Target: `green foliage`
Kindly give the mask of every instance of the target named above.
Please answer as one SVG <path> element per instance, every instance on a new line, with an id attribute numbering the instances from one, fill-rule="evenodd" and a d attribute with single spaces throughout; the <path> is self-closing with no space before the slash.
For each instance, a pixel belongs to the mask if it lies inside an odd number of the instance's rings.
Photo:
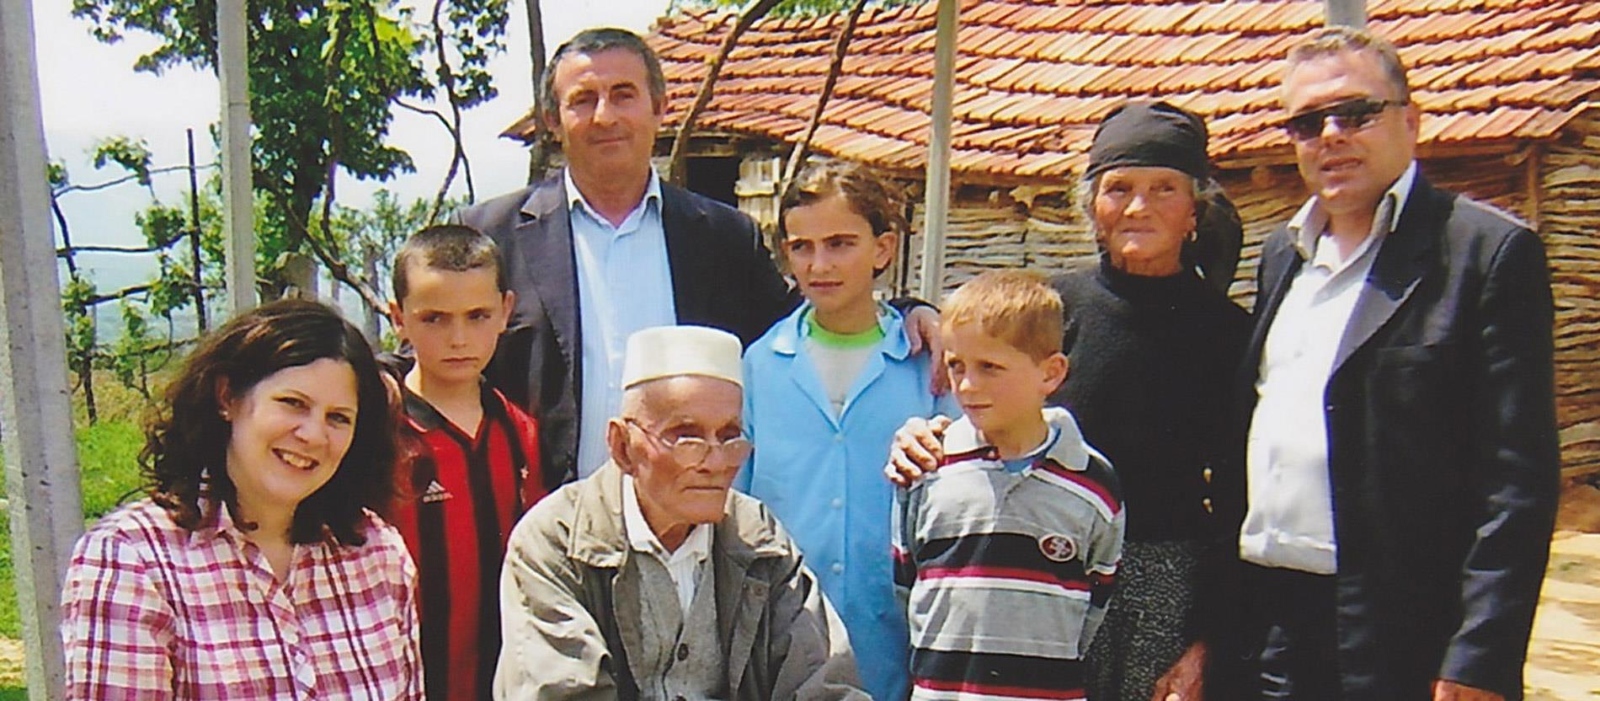
<path id="1" fill-rule="evenodd" d="M 128 500 L 139 496 L 140 481 L 138 455 L 144 445 L 144 436 L 139 424 L 131 420 L 105 421 L 79 429 L 75 434 L 81 475 L 81 484 L 84 514 L 87 521 L 93 522 Z"/>
<path id="2" fill-rule="evenodd" d="M 138 423 L 130 418 L 126 409 L 135 404 L 129 398 L 120 396 L 117 392 L 108 392 L 109 404 L 121 409 L 111 412 L 115 418 L 79 428 L 75 432 L 82 485 L 83 508 L 86 520 L 91 523 L 112 510 L 137 491 L 140 481 L 137 457 L 143 445 L 143 435 Z M 14 578 L 9 518 L 0 518 L 0 636 L 14 639 L 20 636 L 20 620 Z M 9 689 L 0 685 L 0 701 L 8 698 Z M 76 414 L 83 414 L 80 401 Z"/>
<path id="3" fill-rule="evenodd" d="M 507 0 L 456 0 L 441 7 L 439 36 L 432 37 L 430 45 L 436 52 L 443 48 L 448 63 L 434 65 L 433 71 L 439 85 L 453 84 L 458 106 L 464 108 L 475 106 L 495 97 L 497 93 L 486 67 L 489 60 L 504 49 L 504 34 L 508 19 Z"/>
<path id="4" fill-rule="evenodd" d="M 10 519 L 7 513 L 5 518 L 0 520 L 0 636 L 14 639 L 20 637 L 21 627 L 19 608 L 16 592 L 14 567 L 11 549 Z"/>
<path id="5" fill-rule="evenodd" d="M 374 196 L 371 206 L 364 210 L 340 207 L 330 228 L 347 242 L 347 248 L 365 264 L 368 260 L 373 261 L 372 269 L 377 273 L 372 283 L 377 284 L 392 277 L 392 262 L 400 247 L 410 235 L 429 225 L 430 202 L 419 198 L 408 203 L 402 202 L 391 192 L 381 188 Z M 387 295 L 390 290 L 378 289 L 380 294 Z M 449 209 L 449 202 L 441 211 Z"/>
<path id="6" fill-rule="evenodd" d="M 146 187 L 151 186 L 151 171 L 152 155 L 145 140 L 135 140 L 125 136 L 116 136 L 102 139 L 96 142 L 91 152 L 93 164 L 97 168 L 102 168 L 113 162 L 120 165 L 134 175 L 139 184 Z"/>
<path id="7" fill-rule="evenodd" d="M 84 360 L 92 357 L 96 340 L 95 320 L 90 310 L 89 300 L 96 295 L 96 285 L 80 272 L 71 272 L 62 289 L 62 301 L 67 334 L 66 343 L 69 363 L 75 373 L 81 371 Z"/>
<path id="8" fill-rule="evenodd" d="M 468 107 L 495 95 L 486 67 L 489 57 L 502 50 L 508 14 L 507 0 L 445 0 L 436 26 L 418 24 L 411 10 L 394 0 L 259 0 L 249 3 L 249 78 L 252 96 L 254 186 L 258 193 L 258 266 L 261 276 L 280 289 L 287 282 L 278 266 L 292 254 L 309 255 L 315 221 L 331 175 L 340 169 L 357 178 L 383 180 L 414 168 L 409 153 L 386 144 L 393 102 L 409 96 L 430 96 L 447 89 L 455 106 Z M 157 73 L 178 64 L 213 70 L 216 65 L 215 0 L 73 0 L 73 14 L 90 22 L 93 35 L 109 44 L 133 32 L 155 35 L 160 45 L 135 61 L 135 69 Z"/>
<path id="9" fill-rule="evenodd" d="M 52 160 L 47 165 L 47 181 L 52 191 L 58 190 L 63 187 L 67 186 L 70 182 L 69 174 L 64 162 Z"/>

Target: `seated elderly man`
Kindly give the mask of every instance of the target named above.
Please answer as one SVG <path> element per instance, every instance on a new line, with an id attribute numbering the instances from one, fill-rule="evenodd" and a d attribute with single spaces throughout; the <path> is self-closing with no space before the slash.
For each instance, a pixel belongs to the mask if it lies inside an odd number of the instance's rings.
<path id="1" fill-rule="evenodd" d="M 609 421 L 607 436 L 611 460 L 589 478 L 563 487 L 530 510 L 512 532 L 501 583 L 503 643 L 494 685 L 496 699 L 865 699 L 845 631 L 790 538 L 759 502 L 728 488 L 751 449 L 742 432 L 741 344 L 735 336 L 711 328 L 682 326 L 645 329 L 629 338 L 624 359 L 622 416 Z"/>

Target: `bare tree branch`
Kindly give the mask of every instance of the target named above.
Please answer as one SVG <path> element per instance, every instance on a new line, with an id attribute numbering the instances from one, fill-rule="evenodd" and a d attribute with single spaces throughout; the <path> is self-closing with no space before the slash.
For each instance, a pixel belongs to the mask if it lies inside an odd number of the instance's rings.
<path id="1" fill-rule="evenodd" d="M 70 228 L 56 194 L 52 194 L 50 198 L 51 211 L 61 231 L 64 246 L 57 250 L 57 257 L 66 259 L 68 269 L 70 274 L 76 274 L 77 269 L 74 252 L 82 249 L 72 247 Z"/>
<path id="2" fill-rule="evenodd" d="M 168 249 L 174 244 L 187 238 L 190 235 L 186 232 L 174 238 L 167 245 L 147 247 L 136 247 L 101 245 L 92 245 L 64 246 L 57 249 L 55 254 L 59 258 L 68 258 L 77 253 L 101 253 L 142 254 L 153 253 Z"/>
<path id="3" fill-rule="evenodd" d="M 539 0 L 525 0 L 529 30 L 531 76 L 536 111 L 540 109 L 543 74 L 546 69 L 542 14 Z M 536 119 L 534 137 L 530 144 L 528 184 L 541 178 L 548 165 L 549 156 L 545 131 L 542 123 Z"/>
<path id="4" fill-rule="evenodd" d="M 138 173 L 129 175 L 98 183 L 87 185 L 68 184 L 54 191 L 53 196 L 59 196 L 74 192 L 88 192 L 102 190 L 128 182 L 137 180 L 141 177 Z M 152 175 L 188 170 L 187 164 L 175 166 L 169 166 L 152 169 L 148 172 Z M 204 169 L 216 168 L 218 164 L 212 163 L 198 165 L 197 168 Z"/>
<path id="5" fill-rule="evenodd" d="M 778 184 L 776 192 L 780 200 L 791 188 L 800 165 L 805 159 L 810 143 L 819 127 L 824 112 L 831 99 L 836 82 L 842 71 L 842 65 L 858 19 L 864 8 L 867 0 L 855 0 L 847 16 L 833 49 L 829 70 L 815 109 L 801 139 L 794 145 Z"/>
<path id="6" fill-rule="evenodd" d="M 92 306 L 107 302 L 120 300 L 132 296 L 149 292 L 154 286 L 149 283 L 129 286 L 107 294 L 96 294 L 85 299 L 84 306 Z"/>
<path id="7" fill-rule="evenodd" d="M 669 181 L 682 187 L 686 180 L 685 164 L 687 145 L 696 121 L 711 99 L 714 86 L 722 68 L 741 35 L 755 22 L 764 16 L 782 0 L 756 0 L 739 15 L 735 24 L 724 37 L 718 52 L 709 65 L 707 73 L 700 86 L 695 101 L 685 114 L 674 137 L 669 156 Z"/>
<path id="8" fill-rule="evenodd" d="M 456 76 L 449 63 L 446 48 L 446 36 L 441 16 L 445 0 L 435 0 L 431 17 L 436 55 L 439 64 L 438 73 L 443 91 L 451 111 L 450 118 L 444 125 L 452 140 L 453 149 L 451 161 L 444 179 L 429 210 L 429 222 L 436 221 L 450 188 L 459 170 L 467 161 L 461 134 L 462 119 L 461 115 L 460 98 L 456 91 Z M 469 200 L 476 199 L 469 166 L 467 164 L 465 178 Z"/>

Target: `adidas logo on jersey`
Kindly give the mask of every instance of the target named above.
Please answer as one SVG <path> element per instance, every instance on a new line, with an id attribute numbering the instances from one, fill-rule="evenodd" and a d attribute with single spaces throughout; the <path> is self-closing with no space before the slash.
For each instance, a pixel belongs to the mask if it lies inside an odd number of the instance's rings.
<path id="1" fill-rule="evenodd" d="M 422 503 L 435 503 L 454 498 L 453 494 L 443 487 L 443 486 L 438 480 L 432 480 L 421 497 Z"/>

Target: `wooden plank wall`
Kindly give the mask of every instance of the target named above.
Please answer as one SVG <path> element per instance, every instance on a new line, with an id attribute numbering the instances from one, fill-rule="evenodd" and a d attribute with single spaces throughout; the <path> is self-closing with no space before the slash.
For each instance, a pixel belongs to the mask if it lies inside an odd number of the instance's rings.
<path id="1" fill-rule="evenodd" d="M 1600 474 L 1600 109 L 1592 108 L 1570 123 L 1563 137 L 1547 147 L 1539 163 L 1539 227 L 1551 265 L 1556 307 L 1557 404 L 1565 475 L 1572 479 Z"/>

